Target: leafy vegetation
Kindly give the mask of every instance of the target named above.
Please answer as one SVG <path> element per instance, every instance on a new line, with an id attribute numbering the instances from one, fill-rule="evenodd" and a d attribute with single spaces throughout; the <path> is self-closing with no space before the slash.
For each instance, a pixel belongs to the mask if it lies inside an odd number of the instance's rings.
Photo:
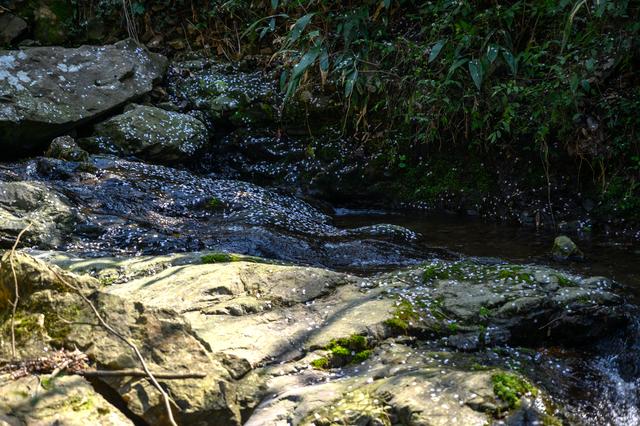
<path id="1" fill-rule="evenodd" d="M 266 54 L 268 63 L 279 68 L 281 89 L 289 96 L 311 104 L 318 94 L 328 96 L 344 108 L 342 127 L 363 149 L 377 158 L 376 166 L 405 190 L 390 191 L 407 201 L 434 201 L 451 192 L 483 194 L 495 190 L 499 173 L 515 175 L 531 187 L 545 186 L 554 191 L 559 176 L 570 176 L 572 185 L 597 200 L 596 214 L 640 220 L 640 87 L 637 67 L 640 62 L 640 3 L 632 1 L 582 0 L 520 0 L 505 2 L 386 0 L 352 0 L 340 2 L 325 0 L 237 0 L 151 1 L 79 0 L 60 13 L 60 20 L 79 41 L 110 35 L 94 33 L 96 28 L 121 28 L 116 22 L 128 22 L 145 43 L 155 34 L 165 34 L 164 45 L 180 50 L 188 47 L 234 60 L 253 53 Z"/>

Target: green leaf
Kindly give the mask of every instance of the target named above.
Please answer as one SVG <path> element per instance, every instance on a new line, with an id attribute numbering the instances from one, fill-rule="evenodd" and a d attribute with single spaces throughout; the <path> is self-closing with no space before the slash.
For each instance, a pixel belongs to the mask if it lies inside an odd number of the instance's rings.
<path id="1" fill-rule="evenodd" d="M 314 15 L 314 13 L 310 13 L 303 16 L 297 20 L 292 29 L 290 34 L 289 41 L 289 45 L 297 41 L 301 35 L 303 31 L 309 23 L 311 19 Z"/>
<path id="2" fill-rule="evenodd" d="M 292 73 L 292 80 L 299 79 L 310 66 L 315 62 L 318 57 L 320 53 L 320 47 L 314 47 L 314 48 L 306 52 L 298 63 L 294 67 Z"/>
<path id="3" fill-rule="evenodd" d="M 285 88 L 288 76 L 288 70 L 285 69 L 281 74 L 279 83 L 280 85 L 280 90 L 284 92 Z"/>
<path id="4" fill-rule="evenodd" d="M 271 3 L 272 9 L 276 9 L 277 8 L 279 4 L 279 0 L 271 0 Z"/>
<path id="5" fill-rule="evenodd" d="M 144 14 L 145 10 L 145 5 L 139 2 L 136 2 L 131 5 L 131 7 L 132 13 L 135 15 L 140 15 Z"/>
<path id="6" fill-rule="evenodd" d="M 482 68 L 482 64 L 477 60 L 473 60 L 469 62 L 468 66 L 470 74 L 478 90 L 480 90 L 482 84 L 484 73 Z"/>
<path id="7" fill-rule="evenodd" d="M 517 60 L 512 53 L 506 50 L 504 51 L 503 52 L 503 56 L 505 60 L 505 61 L 509 67 L 513 76 L 517 75 L 518 66 L 518 62 Z"/>
<path id="8" fill-rule="evenodd" d="M 321 72 L 327 72 L 329 69 L 329 56 L 326 47 L 323 47 L 321 51 L 319 62 Z"/>
<path id="9" fill-rule="evenodd" d="M 493 63 L 496 59 L 498 54 L 498 47 L 495 45 L 488 45 L 487 50 L 486 57 L 489 62 L 489 63 Z"/>
<path id="10" fill-rule="evenodd" d="M 438 56 L 442 49 L 446 43 L 446 39 L 441 39 L 436 42 L 431 49 L 428 60 L 428 64 L 434 61 Z"/>
<path id="11" fill-rule="evenodd" d="M 448 72 L 449 77 L 450 76 L 460 67 L 466 63 L 467 63 L 468 60 L 464 58 L 460 59 L 459 59 L 453 63 Z"/>
<path id="12" fill-rule="evenodd" d="M 349 74 L 346 78 L 345 83 L 345 97 L 349 98 L 352 95 L 353 91 L 358 75 L 358 70 L 354 68 Z"/>
<path id="13" fill-rule="evenodd" d="M 391 0 L 384 0 L 383 4 L 386 9 L 390 9 L 389 8 L 391 4 Z"/>

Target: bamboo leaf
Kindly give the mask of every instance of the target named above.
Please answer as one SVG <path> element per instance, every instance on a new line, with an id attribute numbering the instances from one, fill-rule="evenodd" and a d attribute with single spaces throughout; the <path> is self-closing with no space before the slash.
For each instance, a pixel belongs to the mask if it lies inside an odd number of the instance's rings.
<path id="1" fill-rule="evenodd" d="M 314 47 L 314 48 L 306 52 L 300 60 L 294 67 L 292 73 L 292 79 L 299 79 L 310 66 L 315 62 L 318 57 L 320 53 L 320 47 Z"/>
<path id="2" fill-rule="evenodd" d="M 470 74 L 478 90 L 480 91 L 483 79 L 483 74 L 482 64 L 477 60 L 473 60 L 469 62 L 468 66 Z"/>
<path id="3" fill-rule="evenodd" d="M 349 98 L 352 95 L 353 91 L 358 75 L 358 70 L 354 68 L 348 75 L 346 78 L 345 83 L 345 97 Z"/>
<path id="4" fill-rule="evenodd" d="M 498 54 L 498 47 L 495 45 L 488 45 L 487 50 L 486 57 L 489 62 L 489 63 L 493 63 L 496 59 Z"/>
<path id="5" fill-rule="evenodd" d="M 503 52 L 503 56 L 505 60 L 505 61 L 509 67 L 513 76 L 517 75 L 518 63 L 517 58 L 515 58 L 513 54 L 506 50 L 504 51 Z"/>
<path id="6" fill-rule="evenodd" d="M 314 15 L 314 13 L 310 13 L 303 16 L 297 20 L 292 29 L 290 35 L 289 40 L 289 44 L 291 44 L 298 40 L 301 35 L 303 31 L 309 23 Z"/>
<path id="7" fill-rule="evenodd" d="M 428 64 L 434 61 L 438 56 L 442 49 L 446 43 L 446 39 L 441 39 L 436 42 L 431 49 L 428 60 Z"/>

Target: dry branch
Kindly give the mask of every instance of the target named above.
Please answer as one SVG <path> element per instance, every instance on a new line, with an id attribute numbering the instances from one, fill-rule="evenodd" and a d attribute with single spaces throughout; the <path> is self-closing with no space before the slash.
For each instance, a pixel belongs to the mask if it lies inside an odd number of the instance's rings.
<path id="1" fill-rule="evenodd" d="M 93 303 L 91 302 L 80 288 L 70 283 L 53 268 L 51 270 L 58 280 L 65 286 L 76 292 L 92 310 L 96 318 L 102 327 L 107 331 L 130 347 L 141 364 L 145 374 L 149 379 L 153 385 L 161 394 L 164 402 L 165 408 L 169 423 L 173 426 L 177 426 L 172 413 L 170 400 L 168 395 L 156 379 L 154 375 L 150 370 L 144 358 L 135 344 L 135 343 L 114 329 L 106 322 Z"/>

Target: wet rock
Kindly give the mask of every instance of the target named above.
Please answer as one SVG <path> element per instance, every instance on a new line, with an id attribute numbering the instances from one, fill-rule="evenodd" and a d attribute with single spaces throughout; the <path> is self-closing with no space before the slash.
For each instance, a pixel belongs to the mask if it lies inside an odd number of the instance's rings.
<path id="1" fill-rule="evenodd" d="M 0 377 L 0 420 L 0 424 L 7 425 L 71 425 L 94 424 L 113 426 L 133 425 L 134 423 L 126 417 L 116 408 L 95 391 L 89 382 L 78 376 L 59 376 L 51 380 L 49 375 L 30 375 L 16 380 L 6 377 Z"/>
<path id="2" fill-rule="evenodd" d="M 197 372 L 207 374 L 202 378 L 171 380 L 158 380 L 171 396 L 172 409 L 178 423 L 187 425 L 222 424 L 239 425 L 240 419 L 233 380 L 223 362 L 193 332 L 191 326 L 170 309 L 158 309 L 149 307 L 88 287 L 85 283 L 96 284 L 96 280 L 65 273 L 62 288 L 59 276 L 52 272 L 57 270 L 25 254 L 13 259 L 20 288 L 30 289 L 23 291 L 17 316 L 21 325 L 16 337 L 16 344 L 24 358 L 43 357 L 52 346 L 72 349 L 79 348 L 88 355 L 89 359 L 97 368 L 115 370 L 141 367 L 130 347 L 98 325 L 93 311 L 77 292 L 68 287 L 65 282 L 81 289 L 107 323 L 135 344 L 147 361 L 151 370 L 163 372 Z M 150 424 L 167 424 L 163 401 L 158 391 L 144 378 L 123 376 L 99 378 L 103 383 L 117 393 L 130 411 Z M 8 272 L 10 260 L 6 254 L 1 264 L 0 288 L 12 288 L 13 280 Z M 5 343 L 0 346 L 0 359 L 10 359 L 10 346 Z M 7 320 L 1 326 L 3 342 L 9 342 Z"/>
<path id="3" fill-rule="evenodd" d="M 71 136 L 63 136 L 53 139 L 45 154 L 46 156 L 62 160 L 78 162 L 88 160 L 89 154 L 79 146 Z"/>
<path id="4" fill-rule="evenodd" d="M 207 130 L 201 122 L 191 116 L 148 106 L 135 105 L 126 112 L 97 125 L 95 129 L 95 137 L 103 138 L 118 148 L 120 152 L 126 155 L 131 155 L 154 162 L 167 163 L 173 163 L 185 160 L 191 157 L 204 147 L 207 142 Z"/>
<path id="5" fill-rule="evenodd" d="M 18 234 L 31 223 L 31 227 L 25 234 L 23 242 L 45 248 L 51 248 L 61 245 L 72 231 L 75 224 L 79 221 L 80 217 L 67 198 L 44 185 L 35 182 L 15 181 L 0 181 L 0 246 L 7 248 L 13 245 Z"/>
<path id="6" fill-rule="evenodd" d="M 334 227 L 329 217 L 305 202 L 294 197 L 244 182 L 198 176 L 183 170 L 107 157 L 92 157 L 91 161 L 80 164 L 45 158 L 14 165 L 6 169 L 0 169 L 0 176 L 39 181 L 54 193 L 66 193 L 87 218 L 69 234 L 71 241 L 64 248 L 71 251 L 100 256 L 119 253 L 155 254 L 203 250 L 230 252 L 300 263 L 357 269 L 414 263 L 428 254 L 417 249 L 415 236 L 409 232 L 381 232 L 369 230 L 365 240 L 347 230 Z M 93 229 L 88 233 L 81 230 Z"/>
<path id="7" fill-rule="evenodd" d="M 584 260 L 584 254 L 578 247 L 569 237 L 563 235 L 555 238 L 554 243 L 552 249 L 552 255 L 555 260 L 559 261 L 580 260 Z"/>
<path id="8" fill-rule="evenodd" d="M 0 14 L 0 45 L 4 46 L 12 44 L 17 39 L 27 30 L 27 23 L 21 18 L 9 12 L 4 13 Z"/>
<path id="9" fill-rule="evenodd" d="M 129 40 L 106 46 L 84 46 L 77 48 L 47 47 L 37 47 L 14 51 L 0 51 L 0 95 L 4 100 L 0 109 L 0 139 L 3 151 L 11 152 L 17 155 L 44 148 L 51 139 L 82 123 L 86 122 L 150 91 L 154 83 L 162 77 L 167 60 L 160 55 L 147 52 Z"/>

